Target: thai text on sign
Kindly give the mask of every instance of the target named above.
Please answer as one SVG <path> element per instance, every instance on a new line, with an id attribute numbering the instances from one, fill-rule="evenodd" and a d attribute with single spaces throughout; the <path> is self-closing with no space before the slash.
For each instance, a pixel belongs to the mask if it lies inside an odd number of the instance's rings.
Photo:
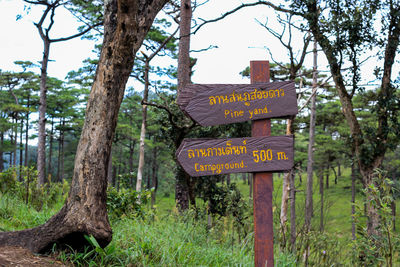
<path id="1" fill-rule="evenodd" d="M 188 85 L 179 97 L 178 103 L 185 112 L 202 126 L 206 126 L 226 124 L 245 121 L 287 116 L 297 114 L 297 100 L 294 82 L 280 82 L 253 84 L 202 84 L 194 84 Z"/>
<path id="2" fill-rule="evenodd" d="M 222 139 L 184 139 L 176 154 L 178 161 L 188 174 L 192 176 L 200 176 L 234 173 L 272 171 L 282 171 L 291 169 L 293 165 L 293 136 L 271 136 L 269 137 L 255 137 Z"/>

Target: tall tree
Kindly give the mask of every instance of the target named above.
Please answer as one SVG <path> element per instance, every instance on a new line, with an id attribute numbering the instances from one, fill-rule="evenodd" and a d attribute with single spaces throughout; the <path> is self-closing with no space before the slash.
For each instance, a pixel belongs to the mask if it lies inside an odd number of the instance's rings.
<path id="1" fill-rule="evenodd" d="M 311 219 L 313 215 L 313 169 L 314 159 L 313 155 L 315 138 L 315 131 L 316 109 L 316 101 L 317 79 L 317 43 L 318 42 L 314 41 L 313 58 L 313 82 L 312 87 L 313 89 L 311 99 L 310 115 L 309 138 L 308 152 L 307 171 L 306 201 L 305 214 L 305 225 L 307 230 L 310 230 L 311 223 Z"/>
<path id="2" fill-rule="evenodd" d="M 65 6 L 70 3 L 66 0 L 34 0 L 36 1 L 27 0 L 23 1 L 31 5 L 35 5 L 44 6 L 44 11 L 38 23 L 34 23 L 38 31 L 43 43 L 43 55 L 41 63 L 40 97 L 39 106 L 38 140 L 38 155 L 37 159 L 38 179 L 38 185 L 41 185 L 45 183 L 46 157 L 45 147 L 46 141 L 46 111 L 47 103 L 46 99 L 47 87 L 47 71 L 50 53 L 50 45 L 53 43 L 65 41 L 81 36 L 89 32 L 93 28 L 102 24 L 98 21 L 91 22 L 89 26 L 85 27 L 84 29 L 80 29 L 78 33 L 66 37 L 56 38 L 50 38 L 50 32 L 54 25 L 55 12 L 57 8 Z"/>
<path id="3" fill-rule="evenodd" d="M 392 149 L 398 144 L 399 140 L 393 137 L 400 133 L 400 125 L 398 117 L 399 107 L 398 100 L 395 96 L 397 90 L 392 81 L 393 67 L 399 46 L 400 38 L 400 5 L 398 1 L 388 0 L 390 1 L 363 1 L 359 2 L 343 1 L 328 2 L 326 8 L 321 7 L 322 3 L 315 1 L 294 1 L 292 6 L 298 14 L 306 19 L 315 38 L 326 55 L 330 69 L 342 106 L 342 110 L 349 126 L 362 179 L 365 188 L 369 188 L 373 181 L 375 170 L 381 166 L 387 150 Z M 354 87 L 349 90 L 346 85 L 346 69 L 343 62 L 346 58 L 349 62 L 353 62 L 350 76 L 354 79 L 359 79 L 360 70 L 359 65 L 362 59 L 363 51 L 376 45 L 383 50 L 383 67 L 375 69 L 380 81 L 380 86 L 374 93 L 374 100 L 375 106 L 372 110 L 377 122 L 375 128 L 365 124 L 357 118 L 352 97 L 363 88 Z M 368 222 L 367 226 L 369 234 L 378 234 L 379 222 L 379 214 L 375 207 L 368 200 L 367 209 Z M 376 34 L 374 25 L 375 19 L 380 16 L 383 20 L 381 35 Z M 367 198 L 371 197 L 367 193 Z"/>
<path id="4" fill-rule="evenodd" d="M 102 50 L 95 78 L 87 104 L 85 120 L 75 160 L 75 166 L 69 195 L 62 209 L 44 224 L 38 227 L 21 231 L 0 233 L 0 245 L 9 245 L 26 247 L 34 252 L 41 252 L 51 248 L 54 243 L 68 244 L 73 247 L 78 248 L 87 243 L 83 235 L 93 235 L 101 246 L 105 246 L 111 241 L 112 233 L 107 214 L 106 205 L 107 171 L 113 135 L 116 125 L 119 109 L 124 93 L 125 87 L 133 66 L 136 53 L 140 47 L 157 13 L 166 4 L 167 0 L 144 0 L 139 2 L 134 0 L 105 0 L 104 27 L 105 31 Z"/>
<path id="5" fill-rule="evenodd" d="M 153 31 L 156 35 L 157 38 L 153 38 L 152 42 L 158 43 L 158 47 L 155 48 L 149 56 L 143 52 L 144 62 L 144 86 L 142 106 L 142 120 L 140 136 L 139 150 L 139 159 L 137 175 L 136 191 L 140 192 L 142 187 L 142 181 L 144 164 L 145 142 L 146 131 L 147 123 L 147 108 L 148 96 L 150 84 L 150 63 L 154 57 L 158 55 L 167 45 L 172 40 L 178 29 L 168 36 L 164 36 L 166 34 L 154 28 Z M 168 49 L 176 50 L 173 44 L 174 40 Z"/>
<path id="6" fill-rule="evenodd" d="M 190 0 L 181 0 L 180 11 L 180 23 L 179 21 L 180 29 L 179 45 L 178 64 L 178 68 L 177 79 L 178 77 L 177 98 L 183 90 L 185 86 L 191 82 L 191 76 L 190 47 L 191 24 L 192 14 L 192 8 Z M 176 184 L 175 191 L 175 196 L 177 205 L 180 210 L 186 210 L 189 206 L 191 181 L 191 177 L 178 165 Z M 176 148 L 178 148 L 182 140 L 176 140 Z M 184 135 L 182 135 L 183 140 Z"/>

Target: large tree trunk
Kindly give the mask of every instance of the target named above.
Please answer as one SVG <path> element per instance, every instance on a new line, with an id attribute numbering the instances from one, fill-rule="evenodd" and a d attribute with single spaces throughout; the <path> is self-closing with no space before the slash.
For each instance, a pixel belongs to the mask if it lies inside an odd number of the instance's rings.
<path id="1" fill-rule="evenodd" d="M 46 223 L 35 228 L 21 231 L 0 233 L 0 246 L 9 245 L 25 247 L 34 252 L 41 252 L 51 248 L 54 243 L 67 244 L 75 248 L 80 248 L 85 242 L 84 235 L 93 235 L 102 247 L 106 246 L 111 241 L 112 233 L 107 214 L 106 205 L 107 170 L 113 137 L 116 125 L 118 112 L 124 93 L 126 83 L 133 66 L 135 55 L 147 33 L 157 13 L 168 0 L 149 0 L 145 1 L 125 0 L 109 0 L 105 2 L 104 38 L 103 45 L 94 83 L 88 101 L 85 120 L 75 160 L 75 166 L 68 199 L 60 212 L 55 215 Z"/>

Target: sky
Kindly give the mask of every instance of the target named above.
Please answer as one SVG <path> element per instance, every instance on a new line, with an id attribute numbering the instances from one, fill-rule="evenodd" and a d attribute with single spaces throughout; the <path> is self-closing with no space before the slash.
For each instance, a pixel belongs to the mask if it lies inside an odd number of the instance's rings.
<path id="1" fill-rule="evenodd" d="M 267 46 L 274 51 L 275 58 L 282 59 L 286 54 L 277 40 L 269 35 L 267 31 L 256 22 L 255 18 L 264 23 L 268 17 L 269 25 L 274 25 L 274 12 L 266 7 L 246 8 L 221 21 L 203 26 L 191 39 L 191 49 L 196 50 L 207 48 L 211 45 L 219 47 L 205 52 L 190 54 L 198 59 L 192 79 L 193 83 L 249 83 L 248 79 L 244 79 L 238 74 L 248 65 L 251 60 L 266 60 L 270 59 L 265 47 Z M 0 23 L 7 26 L 1 28 L 0 51 L 0 70 L 17 70 L 13 63 L 17 60 L 28 60 L 37 63 L 41 60 L 43 45 L 36 28 L 33 23 L 38 21 L 42 12 L 39 8 L 32 8 L 27 14 L 22 0 L 0 0 Z M 97 56 L 92 52 L 94 43 L 92 41 L 77 39 L 52 44 L 48 72 L 50 76 L 63 79 L 69 71 L 78 69 L 85 58 Z M 253 1 L 225 0 L 211 0 L 194 11 L 194 16 L 206 19 L 214 18 L 243 3 Z M 51 34 L 51 38 L 63 37 L 73 34 L 78 24 L 65 12 L 61 10 L 56 12 L 55 24 Z M 159 61 L 155 60 L 153 64 L 163 64 L 163 58 Z M 22 15 L 22 19 L 16 20 L 17 15 Z M 171 31 L 177 26 L 173 25 Z"/>

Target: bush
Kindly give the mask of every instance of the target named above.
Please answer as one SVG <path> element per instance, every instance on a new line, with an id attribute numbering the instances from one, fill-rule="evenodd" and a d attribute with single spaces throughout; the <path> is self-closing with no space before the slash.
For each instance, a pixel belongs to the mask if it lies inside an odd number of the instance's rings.
<path id="1" fill-rule="evenodd" d="M 113 187 L 109 187 L 107 191 L 107 207 L 109 215 L 112 219 L 117 218 L 125 217 L 132 218 L 137 217 L 144 218 L 146 214 L 146 205 L 148 204 L 151 197 L 151 190 L 143 190 L 142 192 L 138 192 L 132 189 L 128 189 L 124 188 L 120 189 L 119 191 Z"/>
<path id="2" fill-rule="evenodd" d="M 374 208 L 378 210 L 380 219 L 380 226 L 377 230 L 377 235 L 368 235 L 365 221 L 364 206 L 356 206 L 357 210 L 355 218 L 357 229 L 357 238 L 353 241 L 352 246 L 353 255 L 352 259 L 354 264 L 365 266 L 399 266 L 397 265 L 393 265 L 393 260 L 397 258 L 397 263 L 400 263 L 399 257 L 395 257 L 395 253 L 398 253 L 400 245 L 400 235 L 394 231 L 391 205 L 394 200 L 393 196 L 396 195 L 396 188 L 394 182 L 386 177 L 384 171 L 378 170 L 375 175 L 371 184 L 364 190 L 364 194 L 369 197 L 370 205 L 373 205 Z"/>
<path id="3" fill-rule="evenodd" d="M 69 190 L 69 186 L 68 182 L 64 180 L 64 183 L 48 183 L 39 187 L 37 183 L 37 172 L 34 167 L 16 166 L 18 167 L 13 167 L 6 170 L 2 173 L 0 173 L 0 193 L 5 194 L 11 194 L 15 196 L 19 199 L 25 202 L 25 204 L 29 205 L 39 211 L 45 206 L 51 208 L 57 203 L 64 201 Z M 17 174 L 21 173 L 21 181 L 17 181 Z"/>

